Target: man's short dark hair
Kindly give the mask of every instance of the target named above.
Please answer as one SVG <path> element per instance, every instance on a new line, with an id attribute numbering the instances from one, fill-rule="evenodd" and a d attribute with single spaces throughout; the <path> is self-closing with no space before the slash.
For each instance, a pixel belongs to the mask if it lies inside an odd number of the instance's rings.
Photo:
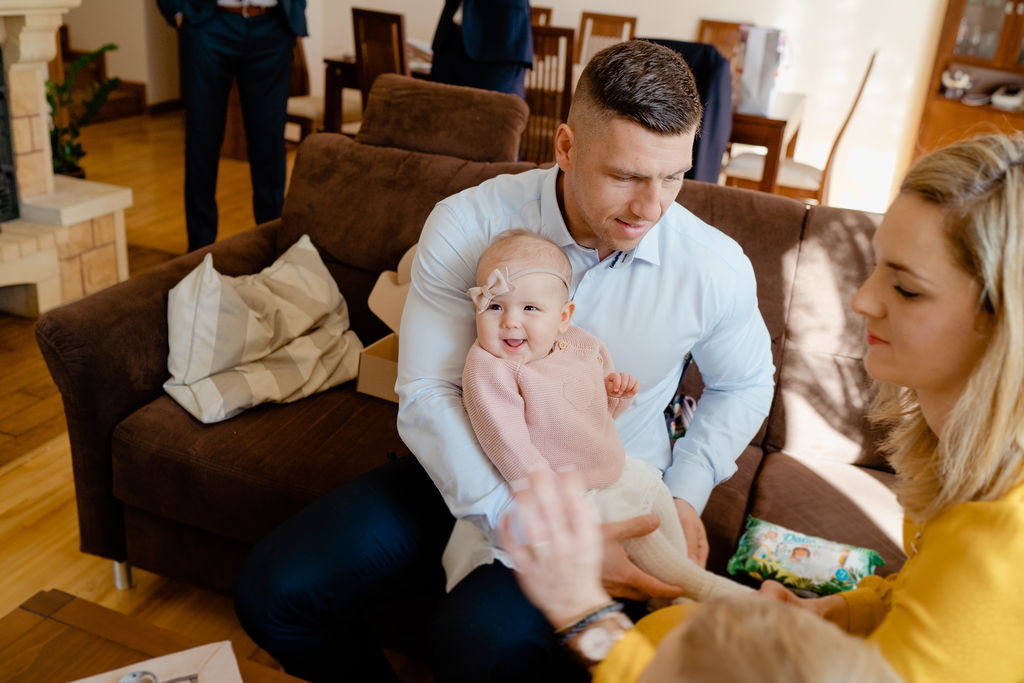
<path id="1" fill-rule="evenodd" d="M 681 56 L 669 48 L 642 40 L 632 40 L 613 45 L 597 53 L 586 66 L 579 80 L 573 99 L 573 105 L 600 110 L 606 116 L 621 116 L 655 133 L 673 135 L 699 131 L 702 114 L 702 108 L 696 84 L 691 71 Z"/>

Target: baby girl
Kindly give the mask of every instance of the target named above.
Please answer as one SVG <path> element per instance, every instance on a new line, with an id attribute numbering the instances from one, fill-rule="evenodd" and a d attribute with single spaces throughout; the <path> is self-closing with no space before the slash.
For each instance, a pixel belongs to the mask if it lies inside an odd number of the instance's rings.
<path id="1" fill-rule="evenodd" d="M 670 492 L 661 480 L 661 472 L 645 462 L 626 456 L 613 420 L 629 407 L 640 386 L 632 375 L 616 371 L 610 353 L 600 341 L 571 322 L 575 306 L 568 298 L 572 273 L 568 259 L 557 245 L 536 233 L 521 229 L 502 232 L 481 256 L 477 269 L 477 285 L 466 292 L 476 307 L 477 340 L 468 352 L 463 374 L 463 401 L 480 446 L 515 492 L 525 487 L 528 473 L 538 469 L 579 470 L 604 522 L 617 521 L 652 512 L 661 519 L 657 531 L 626 542 L 626 551 L 640 568 L 663 581 L 680 586 L 689 597 L 701 600 L 717 596 L 749 592 L 747 588 L 699 568 L 687 558 L 685 539 Z"/>

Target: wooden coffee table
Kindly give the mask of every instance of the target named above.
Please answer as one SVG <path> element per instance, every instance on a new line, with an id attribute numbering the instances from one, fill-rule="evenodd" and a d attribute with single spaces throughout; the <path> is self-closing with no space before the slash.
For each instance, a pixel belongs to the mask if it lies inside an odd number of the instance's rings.
<path id="1" fill-rule="evenodd" d="M 11 683 L 61 683 L 119 668 L 133 663 L 197 646 L 201 643 L 58 590 L 41 591 L 0 620 L 0 681 Z M 244 681 L 248 683 L 300 683 L 299 679 L 251 661 L 239 658 L 238 663 Z"/>

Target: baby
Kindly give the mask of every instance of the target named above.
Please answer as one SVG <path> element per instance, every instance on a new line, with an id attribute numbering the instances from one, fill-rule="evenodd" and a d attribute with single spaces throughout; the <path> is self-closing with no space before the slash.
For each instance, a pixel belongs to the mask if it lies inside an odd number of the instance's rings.
<path id="1" fill-rule="evenodd" d="M 748 593 L 750 589 L 699 568 L 687 558 L 685 539 L 673 500 L 656 467 L 626 456 L 613 420 L 628 408 L 640 385 L 630 374 L 616 372 L 609 352 L 599 340 L 571 323 L 575 306 L 568 298 L 572 273 L 570 263 L 557 245 L 536 233 L 520 229 L 502 232 L 481 256 L 477 269 L 477 285 L 467 292 L 476 309 L 477 340 L 468 352 L 463 374 L 463 401 L 480 446 L 515 492 L 525 487 L 527 474 L 538 469 L 579 470 L 605 522 L 617 521 L 652 512 L 662 520 L 656 532 L 626 542 L 626 551 L 641 568 L 662 581 L 681 587 L 689 597 L 701 600 L 717 596 Z"/>

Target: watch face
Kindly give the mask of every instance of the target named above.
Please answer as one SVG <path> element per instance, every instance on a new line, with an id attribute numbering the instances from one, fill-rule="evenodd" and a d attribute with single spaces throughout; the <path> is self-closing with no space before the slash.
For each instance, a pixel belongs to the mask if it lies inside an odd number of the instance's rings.
<path id="1" fill-rule="evenodd" d="M 587 658 L 595 661 L 599 661 L 605 658 L 611 648 L 623 633 L 617 629 L 613 632 L 604 626 L 596 625 L 586 630 L 579 638 L 579 648 L 582 654 Z"/>

